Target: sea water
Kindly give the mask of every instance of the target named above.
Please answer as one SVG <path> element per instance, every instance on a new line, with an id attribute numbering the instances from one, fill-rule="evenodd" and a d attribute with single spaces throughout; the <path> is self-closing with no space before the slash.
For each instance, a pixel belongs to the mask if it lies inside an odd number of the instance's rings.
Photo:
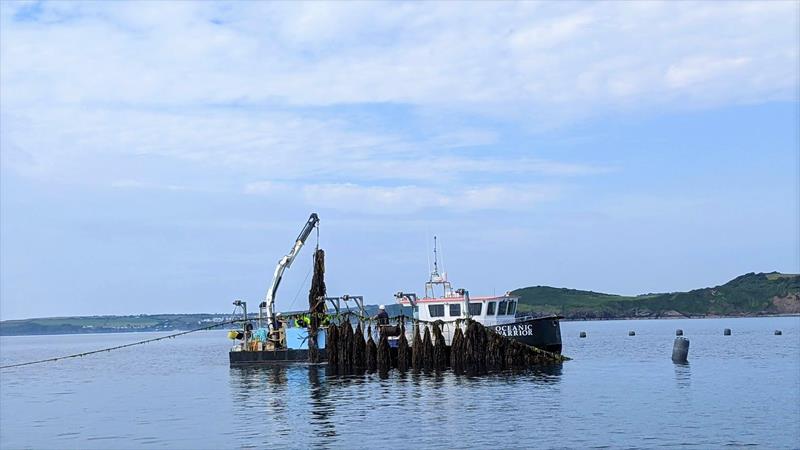
<path id="1" fill-rule="evenodd" d="M 800 317 L 770 318 L 562 322 L 564 353 L 574 359 L 561 365 L 517 374 L 498 374 L 475 378 L 451 375 L 393 375 L 383 380 L 373 375 L 338 378 L 326 377 L 323 368 L 305 365 L 258 368 L 229 368 L 228 361 L 229 342 L 224 331 L 204 332 L 90 356 L 0 371 L 0 449 L 47 448 L 128 449 L 133 448 L 207 449 L 240 448 L 588 448 L 725 447 L 800 448 Z M 158 333 L 0 337 L 0 361 L 3 365 L 108 347 L 153 337 Z M 688 364 L 674 364 L 670 358 L 677 328 L 691 341 Z M 732 336 L 723 336 L 724 327 L 732 329 Z"/>

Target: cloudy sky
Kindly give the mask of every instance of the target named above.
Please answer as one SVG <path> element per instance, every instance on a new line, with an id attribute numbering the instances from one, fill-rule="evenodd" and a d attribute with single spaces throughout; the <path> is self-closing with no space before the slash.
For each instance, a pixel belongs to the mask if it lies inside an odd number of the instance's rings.
<path id="1" fill-rule="evenodd" d="M 388 303 L 396 290 L 420 291 L 428 270 L 428 252 L 433 234 L 440 237 L 446 271 L 455 285 L 483 295 L 538 284 L 628 294 L 683 290 L 719 284 L 748 271 L 800 272 L 800 160 L 798 118 L 800 5 L 796 2 L 410 3 L 127 2 L 90 3 L 0 2 L 0 317 L 173 312 L 228 312 L 237 297 L 257 304 L 266 292 L 276 261 L 286 252 L 312 210 L 321 215 L 320 246 L 327 250 L 329 294 L 363 294 L 370 303 Z M 312 241 L 288 272 L 279 295 L 278 308 L 301 307 L 306 301 Z"/>

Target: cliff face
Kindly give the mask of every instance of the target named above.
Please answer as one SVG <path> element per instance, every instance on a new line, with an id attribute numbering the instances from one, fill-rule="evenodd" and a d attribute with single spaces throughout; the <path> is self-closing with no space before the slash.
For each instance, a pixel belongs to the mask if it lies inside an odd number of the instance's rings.
<path id="1" fill-rule="evenodd" d="M 792 293 L 782 297 L 778 296 L 773 297 L 772 302 L 775 311 L 780 314 L 800 314 L 800 294 L 796 293 Z"/>
<path id="2" fill-rule="evenodd" d="M 543 286 L 530 287 L 516 290 L 512 292 L 521 297 L 519 310 L 536 314 L 559 314 L 571 319 L 653 318 L 727 315 L 732 316 L 751 316 L 775 314 L 800 314 L 800 275 L 773 273 L 750 273 L 736 278 L 723 285 L 684 292 L 649 294 L 632 297 L 568 289 L 561 289 Z"/>

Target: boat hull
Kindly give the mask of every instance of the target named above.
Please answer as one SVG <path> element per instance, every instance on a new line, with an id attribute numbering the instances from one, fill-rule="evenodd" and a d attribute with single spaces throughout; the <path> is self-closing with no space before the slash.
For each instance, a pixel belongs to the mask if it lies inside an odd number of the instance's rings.
<path id="1" fill-rule="evenodd" d="M 229 351 L 229 361 L 231 367 L 244 366 L 273 365 L 276 364 L 308 362 L 308 349 L 282 349 L 271 351 L 267 350 L 261 351 Z M 325 349 L 319 349 L 320 362 L 326 362 Z"/>
<path id="2" fill-rule="evenodd" d="M 486 326 L 501 335 L 521 342 L 527 345 L 539 348 L 548 351 L 556 353 L 561 353 L 562 345 L 559 316 L 546 316 L 548 317 L 530 318 L 523 318 L 511 323 Z"/>

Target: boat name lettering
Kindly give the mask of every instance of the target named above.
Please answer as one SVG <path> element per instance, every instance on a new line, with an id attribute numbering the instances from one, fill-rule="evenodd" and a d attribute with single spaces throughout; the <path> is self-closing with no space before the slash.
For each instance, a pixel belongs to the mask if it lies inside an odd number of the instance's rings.
<path id="1" fill-rule="evenodd" d="M 493 329 L 499 334 L 507 337 L 518 336 L 530 336 L 534 334 L 532 325 L 528 324 L 529 325 L 511 325 L 497 326 Z"/>

